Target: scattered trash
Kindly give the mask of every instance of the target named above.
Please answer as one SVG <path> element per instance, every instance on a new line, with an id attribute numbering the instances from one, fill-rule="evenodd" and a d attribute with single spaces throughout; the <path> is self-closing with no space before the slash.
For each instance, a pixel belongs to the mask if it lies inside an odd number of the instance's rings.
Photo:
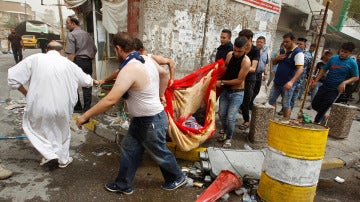
<path id="1" fill-rule="evenodd" d="M 23 139 L 27 138 L 27 137 L 23 135 L 21 136 L 0 136 L 0 140 L 17 139 Z"/>
<path id="2" fill-rule="evenodd" d="M 339 183 L 343 183 L 346 181 L 344 179 L 338 176 L 336 176 L 334 180 Z"/>
<path id="3" fill-rule="evenodd" d="M 204 182 L 211 182 L 212 180 L 212 179 L 210 175 L 206 175 L 204 179 Z"/>
<path id="4" fill-rule="evenodd" d="M 229 193 L 224 194 L 221 198 L 222 200 L 227 201 L 228 201 L 228 200 L 230 197 Z"/>
<path id="5" fill-rule="evenodd" d="M 195 182 L 194 181 L 193 186 L 201 188 L 205 185 L 204 184 L 200 182 Z"/>
<path id="6" fill-rule="evenodd" d="M 97 165 L 95 164 L 97 163 L 93 163 L 93 166 Z"/>
<path id="7" fill-rule="evenodd" d="M 245 143 L 244 145 L 244 149 L 247 150 L 253 150 L 249 145 Z"/>
<path id="8" fill-rule="evenodd" d="M 96 147 L 95 151 L 94 151 L 91 153 L 98 157 L 106 155 L 111 155 L 111 149 L 106 147 L 101 146 L 97 148 Z"/>
<path id="9" fill-rule="evenodd" d="M 184 121 L 182 125 L 184 126 L 188 126 L 186 127 L 197 129 L 197 130 L 203 127 L 204 126 L 202 126 L 196 121 L 195 117 L 191 116 L 185 121 Z"/>

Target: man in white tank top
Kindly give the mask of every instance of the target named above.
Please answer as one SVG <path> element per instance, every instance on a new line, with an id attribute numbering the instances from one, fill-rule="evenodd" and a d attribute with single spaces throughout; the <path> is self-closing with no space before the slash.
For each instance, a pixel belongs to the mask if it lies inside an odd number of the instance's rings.
<path id="1" fill-rule="evenodd" d="M 101 100 L 94 106 L 78 118 L 77 122 L 78 128 L 84 123 L 92 117 L 106 111 L 116 104 L 124 94 L 128 95 L 126 100 L 129 112 L 132 118 L 128 132 L 122 141 L 121 150 L 121 161 L 118 175 L 114 182 L 107 183 L 105 187 L 108 191 L 129 194 L 133 194 L 133 182 L 136 170 L 141 160 L 142 155 L 145 149 L 148 150 L 149 155 L 154 159 L 159 166 L 163 175 L 165 182 L 161 187 L 166 190 L 174 190 L 186 183 L 186 179 L 179 167 L 174 156 L 168 149 L 166 145 L 166 133 L 168 126 L 168 119 L 160 100 L 164 100 L 164 93 L 167 85 L 168 77 L 168 72 L 147 56 L 142 57 L 139 52 L 135 52 L 135 44 L 133 39 L 129 34 L 121 32 L 114 36 L 113 42 L 118 58 L 121 62 L 118 75 L 112 90 Z"/>

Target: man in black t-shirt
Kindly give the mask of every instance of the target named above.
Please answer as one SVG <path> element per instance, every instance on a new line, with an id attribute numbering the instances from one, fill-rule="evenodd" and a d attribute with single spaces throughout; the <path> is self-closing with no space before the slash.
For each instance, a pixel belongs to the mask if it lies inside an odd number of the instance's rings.
<path id="1" fill-rule="evenodd" d="M 231 42 L 231 31 L 227 29 L 223 29 L 220 36 L 220 40 L 221 44 L 217 49 L 215 60 L 216 61 L 222 58 L 223 58 L 225 62 L 227 54 L 228 53 L 231 51 L 233 51 L 233 45 Z"/>
<path id="2" fill-rule="evenodd" d="M 38 40 L 39 47 L 41 48 L 42 52 L 42 53 L 46 53 L 46 47 L 48 43 L 48 40 L 46 36 L 42 31 L 41 33 L 37 40 Z"/>
<path id="3" fill-rule="evenodd" d="M 8 51 L 10 51 L 10 45 L 14 56 L 14 58 L 16 63 L 20 62 L 23 58 L 22 52 L 23 46 L 23 42 L 21 36 L 19 36 L 16 32 L 14 28 L 11 28 L 10 30 L 11 34 L 8 37 Z"/>
<path id="4" fill-rule="evenodd" d="M 260 56 L 260 51 L 257 47 L 252 44 L 253 35 L 254 35 L 252 31 L 248 29 L 244 29 L 239 33 L 239 37 L 245 38 L 247 41 L 246 50 L 246 55 L 250 58 L 251 62 L 251 66 L 248 74 L 247 75 L 245 82 L 245 89 L 243 102 L 240 108 L 241 109 L 244 121 L 242 125 L 241 124 L 239 128 L 244 130 L 248 128 L 249 128 L 250 122 L 249 112 L 250 108 L 251 100 L 253 96 L 253 92 L 256 79 L 256 74 L 255 74 L 258 63 Z"/>

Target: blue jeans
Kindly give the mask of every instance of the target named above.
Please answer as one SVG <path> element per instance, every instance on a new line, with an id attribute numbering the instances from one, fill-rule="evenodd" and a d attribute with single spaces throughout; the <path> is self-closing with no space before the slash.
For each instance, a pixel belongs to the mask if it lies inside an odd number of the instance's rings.
<path id="1" fill-rule="evenodd" d="M 166 146 L 166 132 L 168 128 L 168 121 L 166 113 L 163 111 L 153 116 L 141 117 L 135 117 L 131 119 L 131 123 L 127 135 L 123 138 L 121 148 L 121 158 L 119 171 L 115 183 L 121 189 L 133 188 L 133 182 L 136 171 L 141 162 L 142 156 L 145 149 L 151 157 L 159 166 L 166 183 L 173 182 L 183 177 L 183 175 L 176 161 L 175 157 Z"/>
<path id="2" fill-rule="evenodd" d="M 283 86 L 279 86 L 274 83 L 274 84 L 271 89 L 269 97 L 269 104 L 271 105 L 275 105 L 276 103 L 277 98 L 281 95 L 282 97 L 282 105 L 283 109 L 291 109 L 291 99 L 296 85 L 294 84 L 290 90 L 285 90 Z"/>
<path id="3" fill-rule="evenodd" d="M 226 139 L 232 139 L 233 134 L 234 132 L 236 120 L 236 116 L 238 112 L 239 108 L 243 101 L 244 96 L 244 92 L 243 90 L 239 91 L 224 89 L 221 94 L 219 100 L 219 114 L 222 125 L 223 128 L 226 135 L 227 135 Z"/>

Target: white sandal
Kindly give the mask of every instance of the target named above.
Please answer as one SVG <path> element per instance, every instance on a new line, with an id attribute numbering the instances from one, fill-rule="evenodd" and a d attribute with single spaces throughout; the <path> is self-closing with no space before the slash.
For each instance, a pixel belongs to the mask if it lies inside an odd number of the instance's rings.
<path id="1" fill-rule="evenodd" d="M 225 140 L 224 144 L 221 146 L 224 148 L 231 148 L 231 141 L 232 140 L 229 139 Z"/>

